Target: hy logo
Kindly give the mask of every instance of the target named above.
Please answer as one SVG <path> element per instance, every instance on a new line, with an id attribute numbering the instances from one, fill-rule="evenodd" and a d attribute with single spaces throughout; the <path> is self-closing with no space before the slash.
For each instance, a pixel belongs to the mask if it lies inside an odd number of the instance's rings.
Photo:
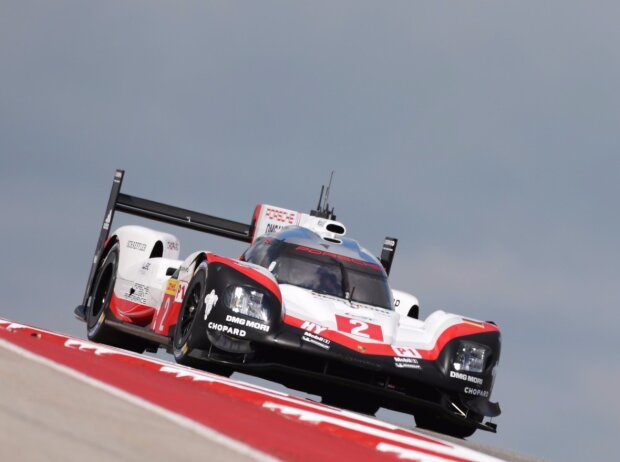
<path id="1" fill-rule="evenodd" d="M 324 331 L 328 329 L 327 328 L 311 322 L 309 321 L 305 321 L 301 326 L 301 328 L 309 332 L 319 335 Z"/>

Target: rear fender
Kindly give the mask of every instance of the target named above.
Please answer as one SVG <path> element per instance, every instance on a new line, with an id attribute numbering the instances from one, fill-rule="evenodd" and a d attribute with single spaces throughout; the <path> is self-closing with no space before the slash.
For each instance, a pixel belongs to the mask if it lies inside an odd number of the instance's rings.
<path id="1" fill-rule="evenodd" d="M 419 319 L 419 302 L 418 298 L 413 295 L 403 291 L 393 289 L 392 291 L 394 307 L 395 311 L 399 313 L 401 316 L 410 317 L 415 319 Z"/>
<path id="2" fill-rule="evenodd" d="M 170 259 L 177 260 L 180 252 L 180 242 L 174 235 L 157 231 L 141 226 L 124 226 L 117 229 L 113 234 L 119 243 L 120 249 L 118 272 L 122 275 L 132 266 L 153 257 L 162 257 Z"/>

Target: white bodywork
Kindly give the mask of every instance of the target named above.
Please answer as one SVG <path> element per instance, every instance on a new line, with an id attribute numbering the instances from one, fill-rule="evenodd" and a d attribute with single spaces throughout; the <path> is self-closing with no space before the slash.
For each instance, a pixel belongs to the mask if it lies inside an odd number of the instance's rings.
<path id="1" fill-rule="evenodd" d="M 280 286 L 283 300 L 282 317 L 289 316 L 309 322 L 309 331 L 317 335 L 326 330 L 338 332 L 362 344 L 387 344 L 392 346 L 396 355 L 415 356 L 417 350 L 432 350 L 441 334 L 450 327 L 463 322 L 463 317 L 436 310 L 423 321 L 407 316 L 412 306 L 419 305 L 417 297 L 402 291 L 393 290 L 394 311 L 317 293 L 310 290 L 286 284 Z M 183 261 L 178 259 L 180 248 L 179 241 L 175 236 L 138 226 L 124 226 L 115 232 L 121 248 L 115 293 L 117 297 L 158 310 L 161 305 L 167 282 L 172 271 L 180 268 L 178 280 L 180 288 L 177 297 L 178 302 L 195 271 L 195 259 L 202 251 L 192 253 Z M 273 275 L 265 268 L 246 262 L 234 260 L 234 264 L 251 268 L 275 281 Z M 162 257 L 148 258 L 158 240 L 164 245 Z M 348 318 L 350 325 L 344 329 L 336 322 L 336 315 Z M 374 326 L 379 326 L 381 335 L 369 335 Z"/>
<path id="2" fill-rule="evenodd" d="M 182 262 L 178 258 L 180 251 L 180 242 L 174 235 L 153 230 L 139 226 L 125 226 L 117 229 L 114 233 L 118 240 L 121 251 L 117 274 L 117 278 L 114 291 L 116 296 L 126 300 L 157 309 L 160 307 L 169 275 L 166 275 L 170 268 L 178 268 Z M 162 257 L 149 258 L 150 256 L 159 241 L 162 247 Z"/>
<path id="3" fill-rule="evenodd" d="M 310 290 L 290 285 L 280 285 L 283 297 L 286 314 L 314 323 L 317 327 L 312 327 L 312 333 L 321 334 L 323 330 L 338 331 L 359 343 L 386 343 L 395 348 L 429 350 L 433 349 L 440 335 L 451 326 L 462 323 L 462 317 L 439 310 L 434 312 L 424 321 L 411 318 L 396 311 L 358 303 L 327 295 L 319 294 Z M 336 320 L 336 314 L 355 321 L 349 328 L 340 330 Z M 369 328 L 372 324 L 381 326 L 382 340 L 374 339 Z M 416 297 L 406 294 L 413 300 L 417 301 Z M 410 353 L 415 357 L 415 351 Z"/>
<path id="4" fill-rule="evenodd" d="M 280 231 L 286 227 L 291 226 L 300 226 L 311 230 L 325 238 L 335 240 L 346 234 L 346 227 L 341 223 L 336 221 L 307 214 L 262 203 L 259 207 L 252 239 L 254 240 L 261 235 Z"/>

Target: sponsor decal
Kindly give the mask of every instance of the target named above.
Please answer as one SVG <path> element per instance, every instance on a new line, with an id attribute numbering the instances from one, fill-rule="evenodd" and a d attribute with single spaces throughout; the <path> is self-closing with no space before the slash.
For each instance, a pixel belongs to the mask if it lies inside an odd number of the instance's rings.
<path id="1" fill-rule="evenodd" d="M 226 315 L 226 322 L 234 323 L 239 325 L 261 331 L 268 332 L 270 327 L 267 325 L 254 320 L 250 320 L 243 318 L 231 315 Z"/>
<path id="2" fill-rule="evenodd" d="M 345 312 L 345 315 L 348 316 L 355 317 L 356 319 L 360 319 L 368 321 L 373 321 L 374 319 L 354 313 Z M 361 305 L 357 305 L 356 308 L 363 308 L 365 307 Z"/>
<path id="3" fill-rule="evenodd" d="M 178 286 L 178 280 L 170 278 L 168 282 L 166 288 L 165 294 L 168 295 L 172 295 L 172 296 L 176 295 L 177 290 Z"/>
<path id="4" fill-rule="evenodd" d="M 400 347 L 392 346 L 392 348 L 397 357 L 402 357 L 417 358 L 421 358 L 420 354 L 416 349 L 408 347 Z"/>
<path id="5" fill-rule="evenodd" d="M 384 241 L 384 245 L 383 249 L 386 250 L 393 250 L 393 248 L 396 244 L 397 243 L 393 240 L 387 239 Z"/>
<path id="6" fill-rule="evenodd" d="M 352 301 L 350 303 L 352 308 L 358 309 L 362 309 L 372 311 L 384 317 L 390 317 L 393 310 L 389 309 L 375 306 L 366 304 L 362 304 L 358 302 Z M 358 318 L 372 320 L 370 321 L 374 320 L 370 318 L 365 318 L 357 314 L 345 313 L 347 315 Z"/>
<path id="7" fill-rule="evenodd" d="M 146 262 L 142 265 L 141 270 L 145 271 L 149 271 L 151 266 L 151 262 Z"/>
<path id="8" fill-rule="evenodd" d="M 139 303 L 143 305 L 147 305 L 147 299 L 150 291 L 149 287 L 138 283 L 134 283 L 134 284 L 129 290 L 129 291 L 124 294 L 124 298 Z"/>
<path id="9" fill-rule="evenodd" d="M 179 251 L 179 243 L 174 241 L 167 241 L 167 249 L 173 251 Z"/>
<path id="10" fill-rule="evenodd" d="M 216 323 L 212 322 L 208 322 L 208 329 L 223 333 L 240 337 L 245 337 L 247 333 L 245 330 Z"/>
<path id="11" fill-rule="evenodd" d="M 104 221 L 103 228 L 104 230 L 108 230 L 110 226 L 112 219 L 112 210 L 110 210 L 107 215 Z M 116 180 L 115 181 L 116 183 Z"/>
<path id="12" fill-rule="evenodd" d="M 301 328 L 309 332 L 311 332 L 315 334 L 320 334 L 324 331 L 328 329 L 327 328 L 311 322 L 309 321 L 305 321 L 301 326 Z"/>
<path id="13" fill-rule="evenodd" d="M 284 225 L 272 224 L 267 224 L 265 233 L 273 233 L 277 232 L 281 230 L 285 227 Z"/>
<path id="14" fill-rule="evenodd" d="M 130 239 L 127 243 L 126 247 L 133 250 L 137 250 L 142 252 L 146 250 L 147 245 L 144 243 L 139 242 L 131 240 Z"/>
<path id="15" fill-rule="evenodd" d="M 266 218 L 290 225 L 295 224 L 295 220 L 297 216 L 297 213 L 286 210 L 273 208 L 266 208 L 265 215 Z"/>
<path id="16" fill-rule="evenodd" d="M 331 341 L 329 340 L 314 334 L 310 332 L 304 332 L 303 337 L 302 335 L 301 340 L 318 346 L 324 349 L 328 350 L 330 347 Z"/>
<path id="17" fill-rule="evenodd" d="M 477 389 L 475 388 L 465 387 L 464 392 L 466 394 L 477 396 L 482 396 L 480 397 L 488 398 L 490 394 L 489 395 L 489 391 Z"/>
<path id="18" fill-rule="evenodd" d="M 454 371 L 450 371 L 450 377 L 465 381 L 479 385 L 483 385 L 483 379 L 478 377 L 468 375 L 468 374 L 458 372 Z"/>
<path id="19" fill-rule="evenodd" d="M 339 331 L 365 338 L 374 340 L 383 341 L 383 337 L 381 327 L 380 325 L 358 320 L 343 316 L 335 315 L 337 323 L 337 327 Z"/>
<path id="20" fill-rule="evenodd" d="M 395 363 L 412 364 L 419 364 L 419 361 L 415 358 L 395 357 L 394 359 Z"/>
<path id="21" fill-rule="evenodd" d="M 412 369 L 421 370 L 422 368 L 419 364 L 418 360 L 414 358 L 406 357 L 394 357 L 395 367 L 400 368 L 405 368 Z"/>
<path id="22" fill-rule="evenodd" d="M 188 283 L 184 281 L 178 281 L 178 289 L 176 293 L 175 300 L 175 302 L 180 302 L 184 299 L 186 290 L 188 285 Z"/>
<path id="23" fill-rule="evenodd" d="M 206 320 L 212 309 L 218 301 L 218 297 L 214 289 L 210 292 L 210 293 L 205 296 L 205 309 L 204 320 Z"/>

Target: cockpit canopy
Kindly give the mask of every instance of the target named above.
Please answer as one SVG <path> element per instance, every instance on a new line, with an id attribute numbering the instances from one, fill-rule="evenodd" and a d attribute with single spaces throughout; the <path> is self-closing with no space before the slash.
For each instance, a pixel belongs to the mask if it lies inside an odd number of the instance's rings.
<path id="1" fill-rule="evenodd" d="M 290 284 L 317 292 L 357 302 L 381 307 L 387 309 L 393 309 L 391 292 L 385 271 L 379 263 L 346 255 L 347 252 L 339 253 L 324 250 L 325 245 L 313 246 L 311 240 L 301 240 L 297 234 L 284 232 L 270 236 L 263 236 L 257 239 L 244 255 L 246 261 L 260 265 L 270 270 L 280 284 Z"/>

